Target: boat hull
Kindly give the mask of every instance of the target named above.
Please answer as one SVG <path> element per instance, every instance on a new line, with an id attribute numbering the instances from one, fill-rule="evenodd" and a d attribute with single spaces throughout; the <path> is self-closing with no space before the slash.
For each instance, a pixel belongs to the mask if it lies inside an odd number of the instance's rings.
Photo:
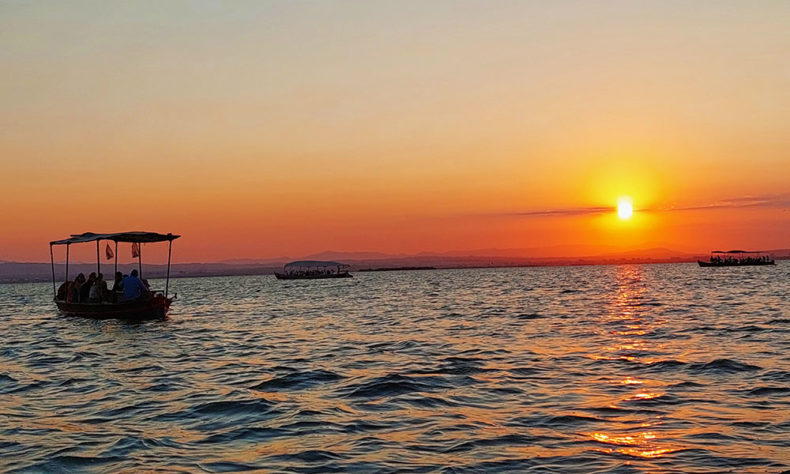
<path id="1" fill-rule="evenodd" d="M 159 295 L 148 299 L 116 303 L 72 303 L 58 300 L 54 301 L 63 315 L 99 319 L 142 320 L 161 319 L 165 318 L 173 299 Z"/>
<path id="2" fill-rule="evenodd" d="M 346 272 L 332 274 L 312 275 L 292 275 L 280 273 L 275 272 L 276 278 L 282 280 L 308 280 L 321 279 L 344 278 L 351 278 L 352 276 L 350 273 Z"/>
<path id="3" fill-rule="evenodd" d="M 761 262 L 747 262 L 749 263 L 741 262 L 716 262 L 702 261 L 698 260 L 699 267 L 722 267 L 745 266 L 756 266 L 771 265 L 775 265 L 775 261 Z"/>

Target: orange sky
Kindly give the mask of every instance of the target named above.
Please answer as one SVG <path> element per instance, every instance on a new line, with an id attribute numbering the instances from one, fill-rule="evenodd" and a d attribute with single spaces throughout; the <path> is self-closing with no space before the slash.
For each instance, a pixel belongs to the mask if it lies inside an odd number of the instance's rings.
<path id="1" fill-rule="evenodd" d="M 486 248 L 520 248 L 575 244 L 633 249 L 659 245 L 689 251 L 736 247 L 756 249 L 790 247 L 790 38 L 788 2 L 606 2 L 389 2 L 135 2 L 109 5 L 99 2 L 0 3 L 0 203 L 0 260 L 47 260 L 47 241 L 84 231 L 148 230 L 183 234 L 175 249 L 178 262 L 303 255 L 328 250 L 405 253 Z M 581 209 L 615 206 L 619 196 L 631 196 L 636 212 L 630 221 Z"/>

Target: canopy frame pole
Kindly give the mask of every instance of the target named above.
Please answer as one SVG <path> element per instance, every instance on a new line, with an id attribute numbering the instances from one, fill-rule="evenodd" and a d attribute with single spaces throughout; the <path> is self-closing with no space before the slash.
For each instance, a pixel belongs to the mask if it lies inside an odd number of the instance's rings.
<path id="1" fill-rule="evenodd" d="M 69 282 L 69 257 L 70 243 L 66 243 L 66 252 L 65 273 L 65 280 Z"/>
<path id="2" fill-rule="evenodd" d="M 167 268 L 166 283 L 165 298 L 167 299 L 168 295 L 169 285 L 170 272 L 171 264 L 172 242 L 172 240 L 169 241 L 168 256 Z"/>
<path id="3" fill-rule="evenodd" d="M 137 243 L 138 247 L 138 262 L 139 278 L 142 280 L 143 277 L 141 259 L 141 254 L 142 244 L 139 242 Z"/>
<path id="4" fill-rule="evenodd" d="M 97 266 L 97 276 L 101 273 L 100 258 L 100 240 L 96 240 L 96 246 Z"/>
<path id="5" fill-rule="evenodd" d="M 114 265 L 114 271 L 113 278 L 115 278 L 115 274 L 117 274 L 118 270 L 118 242 L 116 239 L 115 243 L 115 247 L 114 260 L 115 260 Z"/>
<path id="6" fill-rule="evenodd" d="M 53 246 L 54 245 L 50 244 L 51 269 L 52 273 L 52 275 L 53 297 L 56 298 L 57 296 L 55 273 L 54 259 Z"/>

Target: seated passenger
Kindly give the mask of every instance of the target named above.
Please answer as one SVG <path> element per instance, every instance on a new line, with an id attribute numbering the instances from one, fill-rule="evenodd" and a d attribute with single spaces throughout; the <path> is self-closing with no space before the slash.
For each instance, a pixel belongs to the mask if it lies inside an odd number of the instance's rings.
<path id="1" fill-rule="evenodd" d="M 89 301 L 94 302 L 100 302 L 106 298 L 107 288 L 107 284 L 103 277 L 103 273 L 98 273 L 95 281 L 90 288 L 89 293 Z"/>
<path id="2" fill-rule="evenodd" d="M 112 292 L 121 291 L 122 289 L 122 285 L 121 285 L 123 278 L 123 274 L 120 272 L 115 272 L 114 283 L 112 287 Z"/>
<path id="3" fill-rule="evenodd" d="M 90 293 L 91 288 L 96 280 L 96 273 L 92 271 L 89 275 L 88 280 L 83 283 L 80 288 L 80 297 L 79 301 L 82 303 L 89 301 Z"/>
<path id="4" fill-rule="evenodd" d="M 69 287 L 73 284 L 71 281 L 67 281 L 60 285 L 60 286 L 57 291 L 57 294 L 56 299 L 61 301 L 65 301 L 67 298 L 68 292 L 70 288 Z"/>
<path id="5" fill-rule="evenodd" d="M 76 303 L 80 302 L 80 291 L 82 286 L 85 282 L 84 274 L 79 273 L 73 282 L 69 285 L 66 300 L 67 302 Z"/>
<path id="6" fill-rule="evenodd" d="M 124 295 L 124 300 L 128 301 L 137 299 L 148 295 L 149 291 L 138 277 L 138 273 L 137 270 L 132 270 L 130 276 L 124 278 L 121 283 Z"/>
<path id="7" fill-rule="evenodd" d="M 70 281 L 68 287 L 68 289 L 66 297 L 66 301 L 70 303 L 79 303 L 79 294 L 78 283 L 75 281 Z"/>
<path id="8" fill-rule="evenodd" d="M 122 282 L 124 275 L 120 272 L 116 271 L 115 273 L 114 282 L 111 291 L 111 297 L 110 302 L 111 300 L 115 304 L 118 300 L 119 293 L 123 291 Z"/>

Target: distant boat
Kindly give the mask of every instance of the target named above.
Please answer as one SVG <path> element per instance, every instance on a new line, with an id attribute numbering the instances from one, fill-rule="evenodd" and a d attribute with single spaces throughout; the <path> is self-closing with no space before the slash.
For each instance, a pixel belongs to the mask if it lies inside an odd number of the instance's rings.
<path id="1" fill-rule="evenodd" d="M 165 317 L 174 298 L 168 296 L 169 284 L 172 242 L 181 236 L 170 234 L 161 234 L 150 232 L 126 232 L 106 234 L 89 233 L 76 234 L 66 239 L 50 242 L 50 247 L 54 301 L 61 313 L 71 316 L 78 316 L 96 319 L 111 319 L 134 320 L 160 319 Z M 66 245 L 65 283 L 70 282 L 68 273 L 69 263 L 69 249 L 72 244 L 96 242 L 97 264 L 97 273 L 101 273 L 100 252 L 100 240 L 115 241 L 115 251 L 111 253 L 108 247 L 107 254 L 108 258 L 115 257 L 114 269 L 117 273 L 118 242 L 137 244 L 136 255 L 138 259 L 139 276 L 142 280 L 142 261 L 139 244 L 157 242 L 169 242 L 166 284 L 164 290 L 150 290 L 149 295 L 134 300 L 118 301 L 120 295 L 114 295 L 111 301 L 97 301 L 93 302 L 69 301 L 65 298 L 59 298 L 58 291 L 56 287 L 53 246 L 58 245 Z"/>
<path id="2" fill-rule="evenodd" d="M 276 278 L 282 280 L 313 279 L 344 278 L 350 278 L 353 276 L 346 270 L 350 265 L 337 262 L 327 261 L 296 261 L 284 265 L 283 273 L 275 272 Z"/>
<path id="3" fill-rule="evenodd" d="M 697 260 L 700 267 L 719 267 L 742 266 L 767 265 L 776 265 L 774 260 L 768 253 L 756 251 L 731 250 L 727 251 L 713 251 L 708 261 Z"/>

